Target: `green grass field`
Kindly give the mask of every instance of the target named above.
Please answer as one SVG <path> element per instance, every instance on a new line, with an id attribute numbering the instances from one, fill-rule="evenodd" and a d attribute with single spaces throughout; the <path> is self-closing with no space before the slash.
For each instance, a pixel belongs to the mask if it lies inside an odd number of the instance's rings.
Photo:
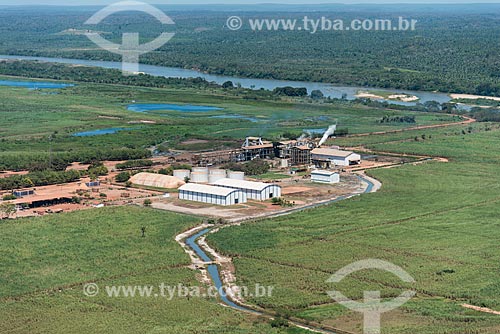
<path id="1" fill-rule="evenodd" d="M 360 272 L 338 285 L 327 284 L 326 280 L 339 269 L 355 261 L 370 258 L 377 258 L 393 262 L 408 271 L 416 280 L 417 297 L 398 311 L 392 312 L 383 317 L 383 333 L 500 333 L 500 319 L 496 316 L 464 309 L 459 305 L 466 303 L 500 310 L 498 275 L 498 257 L 500 186 L 498 167 L 500 160 L 500 132 L 497 126 L 481 124 L 473 126 L 470 134 L 467 127 L 432 130 L 431 138 L 402 141 L 405 137 L 411 139 L 421 132 L 359 138 L 351 138 L 358 144 L 365 139 L 371 148 L 402 153 L 427 154 L 451 158 L 450 164 L 435 162 L 392 169 L 373 170 L 369 173 L 383 182 L 383 188 L 379 193 L 366 195 L 327 207 L 285 217 L 223 229 L 208 240 L 222 252 L 233 255 L 240 284 L 258 282 L 275 285 L 277 293 L 271 298 L 251 301 L 261 306 L 290 313 L 308 319 L 359 332 L 361 320 L 358 316 L 334 303 L 326 293 L 334 288 L 353 298 L 360 299 L 364 290 L 381 290 L 386 297 L 394 297 L 410 286 L 401 283 L 393 276 L 376 272 Z"/>
<path id="2" fill-rule="evenodd" d="M 127 298 L 109 297 L 101 292 L 98 297 L 86 297 L 83 293 L 84 282 L 95 282 L 101 287 L 115 285 L 168 285 L 201 286 L 196 277 L 197 271 L 186 268 L 191 261 L 174 239 L 175 235 L 190 227 L 201 223 L 198 218 L 136 207 L 125 207 L 85 211 L 41 218 L 25 219 L 0 223 L 0 252 L 2 259 L 0 270 L 0 333 L 222 333 L 285 333 L 286 331 L 272 329 L 265 321 L 222 307 L 214 299 L 176 297 L 172 300 L 165 298 L 143 297 Z M 141 237 L 141 226 L 146 226 L 146 238 Z"/>
<path id="3" fill-rule="evenodd" d="M 246 136 L 263 136 L 271 139 L 278 138 L 285 132 L 291 132 L 298 136 L 306 129 L 326 129 L 330 124 L 338 123 L 340 128 L 348 128 L 350 133 L 358 133 L 399 129 L 411 125 L 405 124 L 378 124 L 379 119 L 387 115 L 416 115 L 417 125 L 435 124 L 452 121 L 451 116 L 441 114 L 402 112 L 368 108 L 363 106 L 348 106 L 332 104 L 320 104 L 303 101 L 276 100 L 272 101 L 250 100 L 241 97 L 224 95 L 219 91 L 187 89 L 161 89 L 99 84 L 79 84 L 75 87 L 56 90 L 30 90 L 22 88 L 0 87 L 1 115 L 0 134 L 3 142 L 0 154 L 46 153 L 49 149 L 49 136 L 52 136 L 52 148 L 54 152 L 70 152 L 90 148 L 94 149 L 115 147 L 144 148 L 157 144 L 165 143 L 170 147 L 175 147 L 184 140 L 191 138 L 240 140 Z M 134 101 L 138 103 L 167 103 L 215 106 L 225 109 L 220 111 L 197 113 L 186 113 L 171 111 L 157 111 L 146 114 L 127 111 L 126 106 Z M 72 137 L 74 133 L 116 127 L 130 129 L 116 134 L 78 138 Z M 246 119 L 212 117 L 229 115 L 254 118 L 253 122 Z M 157 124 L 133 124 L 141 120 L 153 121 Z M 200 149 L 211 148 L 204 145 Z"/>

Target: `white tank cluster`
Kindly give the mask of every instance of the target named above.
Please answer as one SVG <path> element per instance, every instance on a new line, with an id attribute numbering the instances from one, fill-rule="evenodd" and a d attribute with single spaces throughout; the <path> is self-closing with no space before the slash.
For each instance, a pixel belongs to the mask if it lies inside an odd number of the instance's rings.
<path id="1" fill-rule="evenodd" d="M 188 170 L 173 170 L 173 176 L 182 180 L 189 178 L 191 183 L 215 183 L 220 180 L 226 178 L 238 180 L 244 180 L 245 176 L 244 172 L 228 171 L 221 169 L 210 169 L 207 167 L 193 167 L 192 172 Z"/>

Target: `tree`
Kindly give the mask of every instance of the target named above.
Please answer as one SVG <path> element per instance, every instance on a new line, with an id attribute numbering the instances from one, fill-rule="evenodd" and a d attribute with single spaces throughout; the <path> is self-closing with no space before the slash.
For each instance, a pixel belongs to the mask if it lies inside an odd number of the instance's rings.
<path id="1" fill-rule="evenodd" d="M 318 90 L 313 90 L 311 93 L 311 98 L 317 100 L 323 99 L 324 97 L 324 93 L 323 95 L 322 91 Z"/>
<path id="2" fill-rule="evenodd" d="M 158 173 L 158 174 L 165 175 L 170 175 L 172 171 L 173 170 L 170 170 L 166 168 L 163 168 L 159 170 Z"/>
<path id="3" fill-rule="evenodd" d="M 121 183 L 125 182 L 129 181 L 129 180 L 131 176 L 129 172 L 122 172 L 115 176 L 116 183 L 117 182 Z"/>
<path id="4" fill-rule="evenodd" d="M 227 89 L 235 88 L 234 87 L 234 85 L 232 81 L 227 81 L 222 84 L 222 88 Z"/>
<path id="5" fill-rule="evenodd" d="M 251 161 L 244 164 L 242 168 L 246 175 L 259 175 L 264 174 L 268 172 L 270 168 L 269 164 L 265 161 L 261 159 L 256 159 Z"/>
<path id="6" fill-rule="evenodd" d="M 296 88 L 288 86 L 286 87 L 278 87 L 274 89 L 273 93 L 276 95 L 282 95 L 292 97 L 302 97 L 307 96 L 308 92 L 307 93 L 307 88 Z"/>
<path id="7" fill-rule="evenodd" d="M 152 201 L 149 199 L 145 199 L 143 203 L 144 206 L 147 207 L 151 207 L 152 205 Z"/>
<path id="8" fill-rule="evenodd" d="M 448 113 L 453 113 L 457 112 L 457 105 L 454 103 L 443 103 L 442 106 L 442 111 Z"/>
<path id="9" fill-rule="evenodd" d="M 424 106 L 428 112 L 439 112 L 441 111 L 441 107 L 439 103 L 435 101 L 428 101 L 424 103 Z"/>
<path id="10" fill-rule="evenodd" d="M 88 168 L 88 170 L 87 170 L 91 179 L 94 180 L 98 179 L 99 176 L 104 176 L 108 174 L 109 172 L 102 162 L 93 162 Z"/>
<path id="11" fill-rule="evenodd" d="M 0 205 L 0 212 L 2 215 L 2 219 L 4 218 L 3 215 L 7 216 L 7 218 L 9 218 L 14 214 L 18 211 L 17 210 L 15 204 L 11 203 L 3 203 L 1 204 Z"/>

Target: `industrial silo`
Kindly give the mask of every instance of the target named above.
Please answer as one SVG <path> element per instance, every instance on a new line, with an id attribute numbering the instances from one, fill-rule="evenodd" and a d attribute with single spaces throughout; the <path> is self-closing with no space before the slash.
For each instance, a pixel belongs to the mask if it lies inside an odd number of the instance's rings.
<path id="1" fill-rule="evenodd" d="M 245 178 L 245 174 L 244 172 L 234 171 L 229 171 L 228 174 L 228 178 L 231 179 L 240 180 L 244 180 Z"/>
<path id="2" fill-rule="evenodd" d="M 193 173 L 204 173 L 208 175 L 209 171 L 209 168 L 207 167 L 194 167 L 192 170 Z"/>
<path id="3" fill-rule="evenodd" d="M 190 170 L 186 170 L 182 169 L 183 170 L 174 170 L 173 172 L 173 176 L 182 180 L 185 180 L 185 178 L 190 178 L 191 176 L 191 172 Z"/>
<path id="4" fill-rule="evenodd" d="M 214 170 L 210 170 L 209 175 L 209 183 L 214 183 L 218 181 L 227 177 L 227 174 L 226 170 L 216 169 L 212 169 Z"/>
<path id="5" fill-rule="evenodd" d="M 191 174 L 190 181 L 194 183 L 208 183 L 209 181 L 209 176 L 208 171 L 206 172 L 192 172 Z"/>

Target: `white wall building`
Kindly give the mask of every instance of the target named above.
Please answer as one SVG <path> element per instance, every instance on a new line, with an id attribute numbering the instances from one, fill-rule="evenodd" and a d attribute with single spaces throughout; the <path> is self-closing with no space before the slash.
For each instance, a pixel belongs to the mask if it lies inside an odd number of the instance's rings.
<path id="1" fill-rule="evenodd" d="M 312 159 L 315 164 L 321 168 L 328 168 L 336 166 L 345 166 L 356 165 L 361 163 L 361 156 L 353 152 L 329 148 L 317 148 L 312 151 Z"/>
<path id="2" fill-rule="evenodd" d="M 268 199 L 281 197 L 281 187 L 275 184 L 271 184 L 259 182 L 255 182 L 243 180 L 238 180 L 225 178 L 217 181 L 214 185 L 221 187 L 241 190 L 246 194 L 247 198 L 262 201 L 268 200 Z"/>
<path id="3" fill-rule="evenodd" d="M 179 188 L 179 199 L 184 200 L 192 201 L 225 206 L 234 205 L 247 202 L 247 196 L 242 190 L 199 184 L 189 183 Z"/>
<path id="4" fill-rule="evenodd" d="M 340 181 L 340 175 L 338 172 L 322 170 L 315 170 L 311 172 L 311 180 L 314 182 L 333 184 L 341 182 Z"/>

